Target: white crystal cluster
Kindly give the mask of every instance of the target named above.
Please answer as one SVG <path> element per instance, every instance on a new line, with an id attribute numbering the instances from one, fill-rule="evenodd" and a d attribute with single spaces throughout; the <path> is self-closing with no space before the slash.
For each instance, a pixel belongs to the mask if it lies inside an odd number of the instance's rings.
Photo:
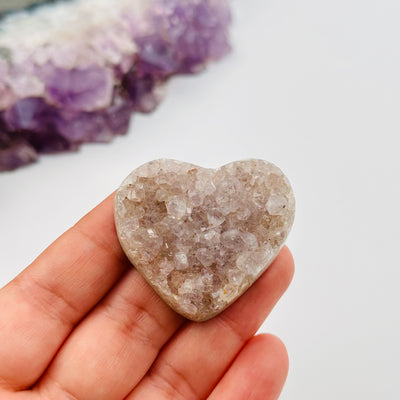
<path id="1" fill-rule="evenodd" d="M 110 8 L 110 0 L 76 0 L 67 2 L 56 2 L 33 12 L 23 11 L 10 15 L 2 21 L 0 29 L 0 49 L 4 49 L 5 57 L 0 58 L 0 110 L 5 109 L 20 99 L 33 96 L 46 98 L 46 89 L 42 78 L 38 72 L 38 68 L 44 68 L 49 63 L 58 68 L 71 69 L 76 67 L 85 68 L 96 65 L 109 69 L 107 95 L 103 96 L 105 104 L 94 104 L 88 111 L 106 106 L 111 100 L 113 86 L 113 68 L 118 67 L 121 73 L 126 73 L 132 65 L 137 49 L 132 38 L 132 21 L 129 17 L 134 14 L 139 20 L 149 5 L 149 0 L 116 0 Z M 12 57 L 12 65 L 8 61 L 8 57 Z M 125 14 L 127 18 L 121 18 Z"/>
<path id="2" fill-rule="evenodd" d="M 293 223 L 295 206 L 293 192 L 287 179 L 276 165 L 260 160 L 248 160 L 231 163 L 217 170 L 203 168 L 187 163 L 170 160 L 157 160 L 146 164 L 132 172 L 117 191 L 115 203 L 115 217 L 117 230 L 122 247 L 132 263 L 159 294 L 173 309 L 190 319 L 200 321 L 208 319 L 219 313 L 239 297 L 268 267 L 281 249 Z"/>

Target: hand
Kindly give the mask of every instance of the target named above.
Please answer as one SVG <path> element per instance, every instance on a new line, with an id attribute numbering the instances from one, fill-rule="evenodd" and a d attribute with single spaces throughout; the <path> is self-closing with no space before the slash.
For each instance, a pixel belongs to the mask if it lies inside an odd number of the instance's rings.
<path id="1" fill-rule="evenodd" d="M 217 317 L 204 323 L 188 322 L 166 306 L 125 258 L 118 241 L 113 222 L 113 196 L 110 196 L 53 244 L 30 266 L 0 291 L 0 400 L 194 400 L 207 398 L 211 400 L 270 400 L 278 398 L 287 375 L 288 365 L 287 353 L 281 341 L 272 335 L 253 336 L 290 283 L 293 273 L 293 261 L 288 249 L 284 248 L 269 269 L 238 301 Z"/>

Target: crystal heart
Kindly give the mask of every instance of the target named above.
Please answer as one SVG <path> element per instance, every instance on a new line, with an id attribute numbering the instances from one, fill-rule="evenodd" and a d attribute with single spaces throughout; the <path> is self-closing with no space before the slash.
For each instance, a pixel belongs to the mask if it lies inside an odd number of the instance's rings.
<path id="1" fill-rule="evenodd" d="M 122 184 L 116 194 L 115 203 L 115 219 L 118 236 L 123 249 L 129 259 L 139 272 L 170 307 L 187 318 L 196 321 L 204 321 L 218 314 L 231 304 L 249 288 L 270 265 L 281 249 L 291 228 L 294 218 L 295 202 L 290 183 L 279 168 L 265 161 L 252 159 L 230 163 L 216 170 L 204 168 L 187 163 L 171 160 L 154 160 L 133 171 Z"/>

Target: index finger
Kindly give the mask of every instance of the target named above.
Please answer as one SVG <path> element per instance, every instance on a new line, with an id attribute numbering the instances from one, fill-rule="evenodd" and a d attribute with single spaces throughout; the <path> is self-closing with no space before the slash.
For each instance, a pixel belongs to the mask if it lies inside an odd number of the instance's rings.
<path id="1" fill-rule="evenodd" d="M 44 252 L 24 271 L 0 291 L 0 361 L 0 387 L 14 391 L 29 388 L 39 379 L 62 344 L 76 325 L 99 301 L 117 281 L 129 264 L 122 251 L 115 230 L 113 216 L 113 194 L 105 200 L 56 241 Z"/>

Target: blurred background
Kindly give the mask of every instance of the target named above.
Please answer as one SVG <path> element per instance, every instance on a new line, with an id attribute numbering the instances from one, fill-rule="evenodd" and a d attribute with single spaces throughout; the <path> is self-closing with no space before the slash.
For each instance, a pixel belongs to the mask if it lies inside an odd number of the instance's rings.
<path id="1" fill-rule="evenodd" d="M 397 252 L 400 235 L 399 135 L 400 131 L 400 3 L 396 0 L 337 0 L 333 2 L 314 0 L 237 0 L 232 2 L 234 12 L 233 53 L 198 76 L 174 78 L 169 84 L 167 97 L 153 114 L 133 116 L 130 134 L 107 145 L 86 145 L 77 153 L 42 157 L 38 164 L 15 172 L 0 174 L 0 287 L 16 275 L 56 238 L 117 187 L 130 171 L 149 160 L 162 157 L 178 159 L 214 168 L 235 159 L 263 158 L 279 165 L 292 181 L 297 200 L 297 216 L 288 244 L 294 254 L 297 270 L 292 286 L 260 330 L 279 335 L 287 345 L 291 363 L 289 378 L 281 399 L 332 399 L 397 400 L 399 396 L 400 320 L 400 265 Z"/>

